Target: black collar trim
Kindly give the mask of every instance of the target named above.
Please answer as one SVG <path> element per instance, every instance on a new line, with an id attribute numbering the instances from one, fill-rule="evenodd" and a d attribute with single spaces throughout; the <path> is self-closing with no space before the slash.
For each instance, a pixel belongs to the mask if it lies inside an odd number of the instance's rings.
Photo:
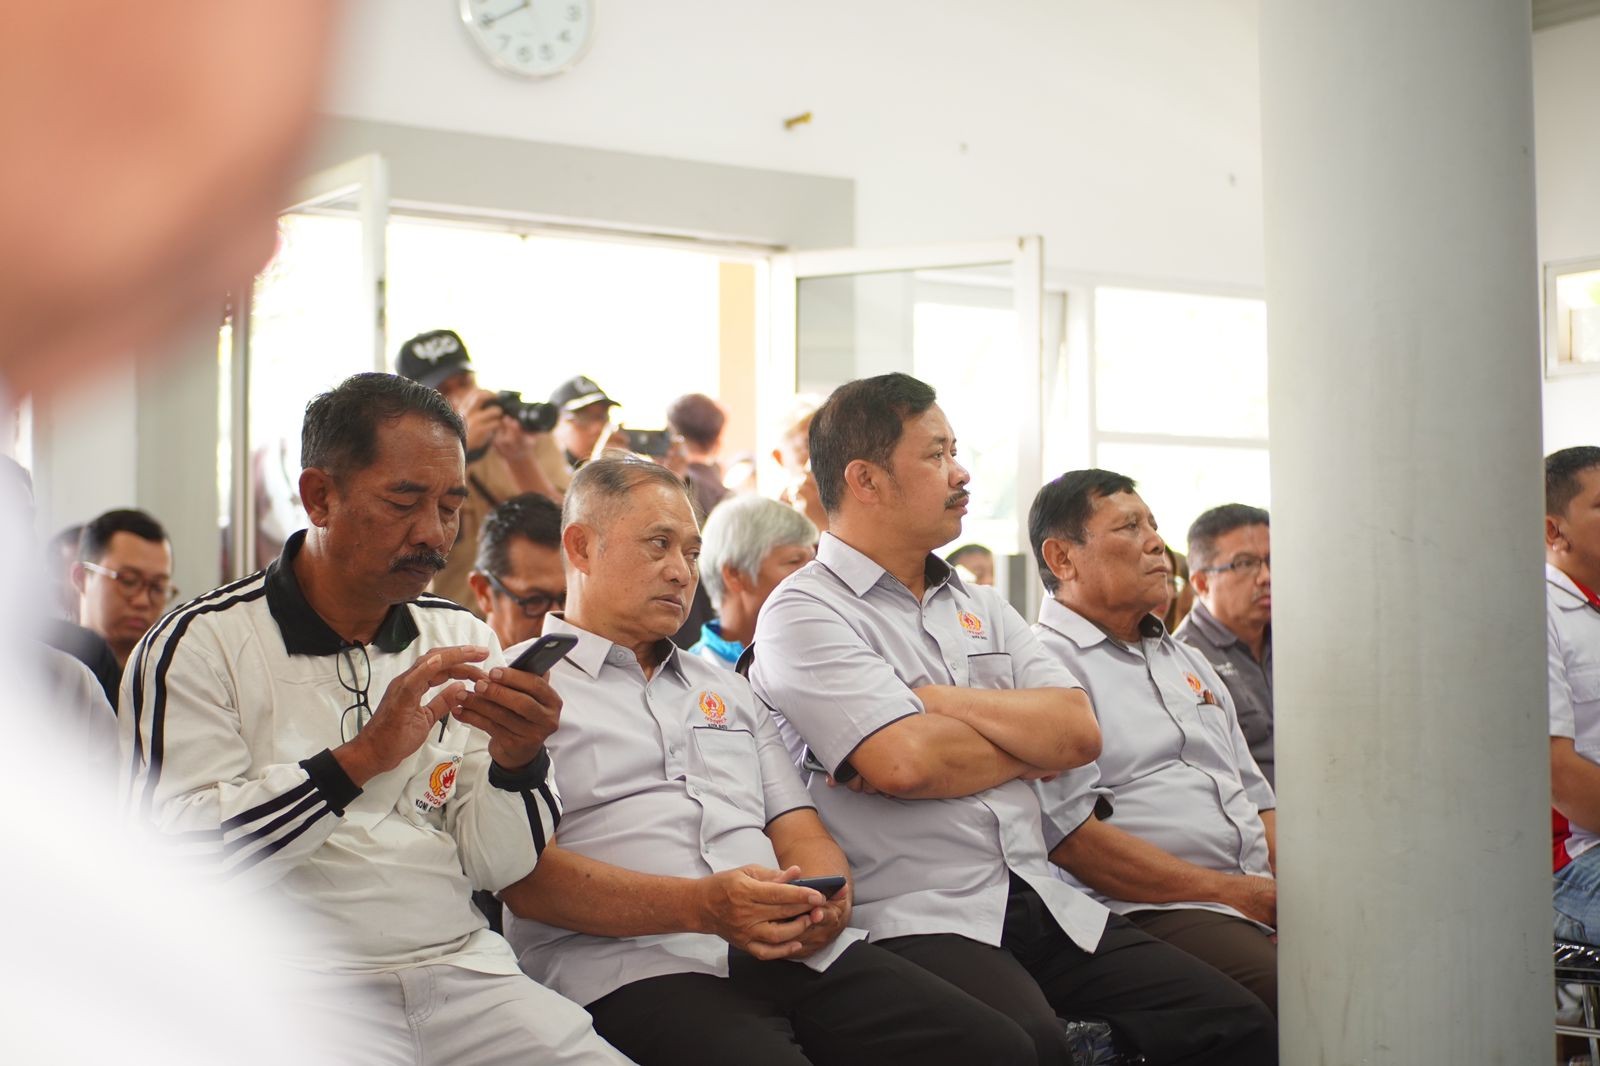
<path id="1" fill-rule="evenodd" d="M 335 654 L 350 644 L 337 634 L 307 602 L 296 577 L 292 563 L 304 544 L 306 530 L 300 530 L 290 536 L 279 558 L 268 566 L 265 576 L 266 598 L 269 609 L 279 628 L 288 654 L 322 656 Z M 403 603 L 392 606 L 371 643 L 381 652 L 392 654 L 405 650 L 417 639 L 420 633 L 408 605 Z"/>

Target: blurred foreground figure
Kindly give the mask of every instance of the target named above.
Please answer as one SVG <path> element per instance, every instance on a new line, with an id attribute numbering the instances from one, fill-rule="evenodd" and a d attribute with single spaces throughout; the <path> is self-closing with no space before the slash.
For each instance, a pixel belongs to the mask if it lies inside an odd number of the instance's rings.
<path id="1" fill-rule="evenodd" d="M 336 7 L 321 0 L 241 0 L 213 5 L 161 0 L 28 4 L 0 3 L 0 140 L 8 149 L 0 189 L 0 410 L 27 393 L 46 393 L 93 380 L 106 365 L 156 342 L 267 261 L 317 99 Z M 0 1033 L 0 1062 L 109 1061 L 162 1064 L 328 1062 L 315 1036 L 282 1008 L 289 982 L 256 959 L 291 935 L 267 914 L 244 913 L 202 879 L 179 880 L 142 856 L 91 802 L 75 753 L 53 728 L 21 632 L 39 596 L 21 515 L 11 508 L 0 514 L 0 557 L 10 569 L 0 584 L 0 663 L 9 689 L 0 723 L 27 757 L 15 760 L 7 783 L 21 795 L 50 796 L 50 817 L 9 819 L 0 840 L 7 862 L 4 935 L 10 957 L 30 960 L 0 981 L 8 1021 Z"/>

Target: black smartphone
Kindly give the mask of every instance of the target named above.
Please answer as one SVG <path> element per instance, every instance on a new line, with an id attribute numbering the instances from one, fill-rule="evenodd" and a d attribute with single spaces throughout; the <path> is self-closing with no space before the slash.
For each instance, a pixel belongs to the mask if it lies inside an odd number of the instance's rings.
<path id="1" fill-rule="evenodd" d="M 843 888 L 846 882 L 846 877 L 842 875 L 830 875 L 808 878 L 801 878 L 789 883 L 800 887 L 814 889 L 822 893 L 825 897 L 830 899 Z"/>
<path id="2" fill-rule="evenodd" d="M 537 639 L 510 664 L 510 668 L 529 673 L 544 675 L 578 643 L 578 638 L 570 634 L 547 634 Z"/>
<path id="3" fill-rule="evenodd" d="M 667 456 L 672 442 L 671 430 L 665 429 L 655 430 L 624 428 L 629 441 L 629 450 L 656 459 L 662 459 Z"/>

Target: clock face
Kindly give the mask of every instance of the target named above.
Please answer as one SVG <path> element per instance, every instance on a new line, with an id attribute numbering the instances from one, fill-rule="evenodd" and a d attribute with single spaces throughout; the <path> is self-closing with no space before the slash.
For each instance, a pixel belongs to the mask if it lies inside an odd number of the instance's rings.
<path id="1" fill-rule="evenodd" d="M 503 70 L 526 77 L 545 77 L 564 72 L 581 58 L 590 43 L 594 22 L 594 0 L 459 0 L 461 15 L 471 36 L 492 62 Z"/>

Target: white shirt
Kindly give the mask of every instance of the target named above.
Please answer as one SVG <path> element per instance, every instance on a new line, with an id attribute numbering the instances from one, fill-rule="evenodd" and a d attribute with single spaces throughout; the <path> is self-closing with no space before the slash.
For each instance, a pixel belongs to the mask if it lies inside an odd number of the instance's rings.
<path id="1" fill-rule="evenodd" d="M 290 564 L 305 538 L 300 532 L 268 569 L 179 607 L 150 630 L 129 661 L 119 703 L 128 803 L 174 845 L 216 858 L 229 881 L 275 893 L 300 913 L 320 950 L 293 962 L 309 970 L 379 973 L 432 962 L 492 973 L 516 973 L 516 957 L 470 902 L 473 888 L 499 890 L 530 872 L 558 817 L 558 802 L 548 783 L 491 782 L 486 734 L 449 718 L 402 764 L 356 788 L 330 753 L 344 741 L 343 720 L 354 696 L 339 683 L 338 653 L 343 642 L 307 604 Z M 489 667 L 505 663 L 491 629 L 448 600 L 426 597 L 393 607 L 367 651 L 370 664 L 369 704 L 376 709 L 390 682 L 432 648 L 469 644 L 490 648 Z"/>
<path id="2" fill-rule="evenodd" d="M 771 721 L 742 677 L 664 642 L 665 657 L 647 681 L 634 652 L 551 614 L 546 616 L 544 633 L 572 633 L 580 642 L 549 672 L 550 681 L 564 699 L 561 725 L 549 740 L 564 806 L 558 837 L 561 848 L 640 873 L 696 879 L 751 863 L 777 869 L 778 861 L 765 828 L 785 813 L 814 807 Z M 666 974 L 698 973 L 727 977 L 729 944 L 718 936 L 689 932 L 629 938 L 591 936 L 508 914 L 506 931 L 527 975 L 581 1004 L 589 1004 L 628 983 Z M 865 932 L 847 929 L 826 949 L 800 962 L 821 971 Z M 513 658 L 526 644 L 509 649 Z"/>
<path id="3" fill-rule="evenodd" d="M 1155 618 L 1147 616 L 1138 645 L 1126 645 L 1052 597 L 1042 603 L 1036 632 L 1044 646 L 1084 682 L 1101 727 L 1102 749 L 1097 764 L 1100 785 L 1112 790 L 1115 808 L 1107 822 L 1193 865 L 1224 873 L 1272 877 L 1265 831 L 1259 811 L 1275 807 L 1274 795 L 1251 755 L 1229 691 L 1202 652 L 1175 640 Z M 1167 909 L 1203 909 L 1245 917 L 1230 906 L 1205 900 L 1155 903 L 1116 900 L 1096 893 L 1115 913 Z M 1035 783 L 1047 810 L 1058 803 L 1059 781 Z M 1063 870 L 1060 876 L 1076 885 L 1081 883 Z"/>
<path id="4" fill-rule="evenodd" d="M 1549 736 L 1573 738 L 1576 753 L 1593 762 L 1600 763 L 1600 611 L 1593 608 L 1577 585 L 1559 568 L 1546 564 L 1547 632 L 1547 657 Z M 1570 862 L 1600 842 L 1600 836 L 1589 829 L 1568 823 L 1569 836 L 1563 841 L 1558 837 L 1554 845 Z M 1557 854 L 1557 865 L 1566 865 Z"/>
<path id="5" fill-rule="evenodd" d="M 883 568 L 830 533 L 822 535 L 816 560 L 785 580 L 764 605 L 758 621 L 750 679 L 757 695 L 793 730 L 795 742 L 838 773 L 865 738 L 905 717 L 926 712 L 912 689 L 933 683 L 987 689 L 1080 687 L 1071 674 L 1043 650 L 1025 622 L 992 588 L 966 585 L 937 557 L 928 556 L 928 586 L 920 602 Z M 853 918 L 878 938 L 952 932 L 989 945 L 1000 944 L 1013 872 L 1037 891 L 1062 929 L 1084 951 L 1094 951 L 1106 926 L 1107 908 L 1054 877 L 1046 857 L 1051 846 L 1089 815 L 1097 800 L 1081 770 L 1062 776 L 1079 785 L 1065 831 L 1044 822 L 1036 793 L 1018 779 L 968 797 L 907 801 L 828 786 L 822 773 L 810 773 L 809 786 L 823 820 L 848 855 L 856 882 Z"/>

